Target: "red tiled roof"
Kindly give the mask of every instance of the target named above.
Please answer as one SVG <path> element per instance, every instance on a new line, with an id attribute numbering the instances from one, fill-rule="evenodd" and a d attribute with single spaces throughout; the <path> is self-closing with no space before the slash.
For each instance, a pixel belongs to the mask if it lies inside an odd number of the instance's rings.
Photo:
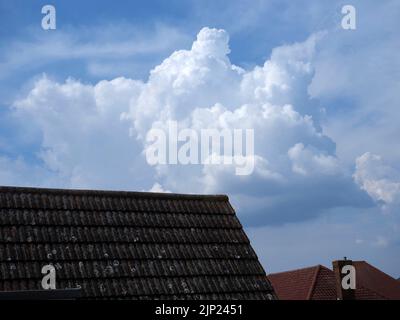
<path id="1" fill-rule="evenodd" d="M 400 283 L 395 279 L 364 261 L 354 261 L 353 264 L 356 269 L 356 276 L 357 290 L 355 291 L 356 299 L 387 299 L 400 300 Z"/>
<path id="2" fill-rule="evenodd" d="M 333 271 L 323 266 L 320 266 L 319 271 L 317 275 L 316 281 L 314 283 L 312 294 L 310 297 L 311 300 L 336 300 L 337 298 L 335 282 L 335 277 Z"/>
<path id="3" fill-rule="evenodd" d="M 268 277 L 279 299 L 286 300 L 307 300 L 312 299 L 325 300 L 336 299 L 335 282 L 333 271 L 323 266 L 319 265 L 313 267 L 305 268 L 286 272 L 271 274 Z"/>
<path id="4" fill-rule="evenodd" d="M 267 275 L 279 299 L 286 300 L 337 300 L 335 273 L 333 271 L 323 266 L 319 265 L 317 266 Z M 356 269 L 356 288 L 354 295 L 356 300 L 400 299 L 400 282 L 364 261 L 352 261 L 353 265 Z"/>

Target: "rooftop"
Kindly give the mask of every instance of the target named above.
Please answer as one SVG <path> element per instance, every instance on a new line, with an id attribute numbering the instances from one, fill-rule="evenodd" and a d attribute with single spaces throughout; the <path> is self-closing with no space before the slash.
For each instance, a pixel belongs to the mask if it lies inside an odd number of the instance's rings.
<path id="1" fill-rule="evenodd" d="M 269 299 L 273 291 L 262 267 L 226 195 L 184 195 L 180 194 L 107 191 L 47 189 L 8 187 L 0 187 L 0 291 L 41 290 L 41 268 L 48 263 L 55 266 L 57 289 L 81 288 L 83 298 L 170 299 Z"/>
<path id="2" fill-rule="evenodd" d="M 336 279 L 334 271 L 321 265 L 311 267 L 271 274 L 268 277 L 279 299 L 288 300 L 335 300 L 339 298 L 336 289 Z M 352 265 L 355 267 L 356 275 L 356 288 L 354 291 L 354 299 L 359 300 L 393 299 L 400 300 L 400 282 L 375 267 L 364 261 L 352 261 Z"/>

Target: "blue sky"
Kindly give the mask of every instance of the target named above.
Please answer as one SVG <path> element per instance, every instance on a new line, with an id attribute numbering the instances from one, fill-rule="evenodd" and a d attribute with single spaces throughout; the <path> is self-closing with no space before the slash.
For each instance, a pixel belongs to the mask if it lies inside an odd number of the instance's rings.
<path id="1" fill-rule="evenodd" d="M 400 4 L 396 1 L 281 1 L 187 1 L 51 1 L 56 8 L 57 30 L 41 29 L 41 8 L 47 1 L 0 1 L 0 185 L 139 190 L 228 194 L 240 217 L 268 273 L 317 264 L 330 265 L 331 261 L 345 256 L 369 262 L 396 277 L 400 277 L 400 189 L 399 106 L 400 98 L 399 23 Z M 201 166 L 149 166 L 144 159 L 146 144 L 143 137 L 149 129 L 170 120 L 177 120 L 191 127 L 203 126 L 255 129 L 256 172 L 247 177 L 236 177 L 230 169 Z M 351 4 L 356 8 L 357 30 L 344 30 L 341 26 L 343 4 Z"/>

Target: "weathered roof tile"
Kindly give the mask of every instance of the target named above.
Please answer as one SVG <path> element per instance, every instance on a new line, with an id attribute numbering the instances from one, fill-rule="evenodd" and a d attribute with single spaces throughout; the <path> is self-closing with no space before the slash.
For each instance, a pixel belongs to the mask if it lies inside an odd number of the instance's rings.
<path id="1" fill-rule="evenodd" d="M 0 187 L 0 291 L 41 289 L 42 267 L 50 263 L 56 267 L 57 288 L 82 287 L 83 298 L 172 299 L 266 299 L 273 291 L 257 258 L 226 196 L 208 196 L 79 190 L 64 190 Z"/>

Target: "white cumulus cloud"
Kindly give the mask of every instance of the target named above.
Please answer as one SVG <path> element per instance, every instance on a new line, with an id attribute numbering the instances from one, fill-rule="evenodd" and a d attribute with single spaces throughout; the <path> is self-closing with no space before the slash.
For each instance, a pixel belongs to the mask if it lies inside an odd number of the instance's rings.
<path id="1" fill-rule="evenodd" d="M 14 103 L 15 114 L 28 126 L 34 127 L 41 133 L 42 141 L 38 154 L 46 169 L 58 176 L 63 185 L 74 187 L 92 187 L 201 193 L 228 193 L 242 212 L 265 216 L 266 221 L 279 221 L 303 219 L 305 210 L 310 218 L 329 207 L 363 205 L 362 193 L 355 186 L 349 174 L 341 168 L 335 153 L 335 142 L 324 133 L 319 122 L 320 110 L 314 100 L 309 97 L 307 89 L 314 75 L 313 61 L 320 34 L 311 35 L 306 41 L 275 48 L 266 63 L 247 71 L 231 63 L 228 33 L 223 30 L 203 28 L 189 50 L 177 50 L 152 70 L 146 82 L 121 77 L 110 81 L 103 80 L 94 85 L 71 79 L 59 83 L 44 76 L 38 80 L 28 94 Z M 144 138 L 151 128 L 165 128 L 170 121 L 177 121 L 180 128 L 188 128 L 198 131 L 205 128 L 220 129 L 253 129 L 255 137 L 254 154 L 249 156 L 254 163 L 254 172 L 247 176 L 237 176 L 232 165 L 165 165 L 149 166 L 144 156 L 149 145 Z M 303 216 L 296 215 L 296 210 L 302 211 Z"/>
<path id="2" fill-rule="evenodd" d="M 398 171 L 394 168 L 384 163 L 384 162 L 381 156 L 367 152 L 356 159 L 356 170 L 354 174 L 354 179 L 361 189 L 366 191 L 375 201 L 382 202 L 389 205 L 397 203 L 400 203 L 400 171 Z"/>
<path id="3" fill-rule="evenodd" d="M 59 83 L 51 80 L 44 76 L 35 83 L 34 87 L 27 96 L 15 102 L 14 106 L 16 115 L 27 126 L 38 128 L 42 137 L 42 143 L 38 155 L 48 169 L 59 177 L 61 185 L 72 187 L 130 188 L 139 186 L 141 171 L 136 170 L 138 161 L 137 154 L 141 152 L 128 135 L 129 128 L 120 119 L 121 113 L 128 108 L 130 99 L 139 93 L 142 85 L 140 82 L 123 78 L 117 78 L 111 81 L 102 81 L 95 85 L 85 84 L 69 78 L 65 83 Z"/>

